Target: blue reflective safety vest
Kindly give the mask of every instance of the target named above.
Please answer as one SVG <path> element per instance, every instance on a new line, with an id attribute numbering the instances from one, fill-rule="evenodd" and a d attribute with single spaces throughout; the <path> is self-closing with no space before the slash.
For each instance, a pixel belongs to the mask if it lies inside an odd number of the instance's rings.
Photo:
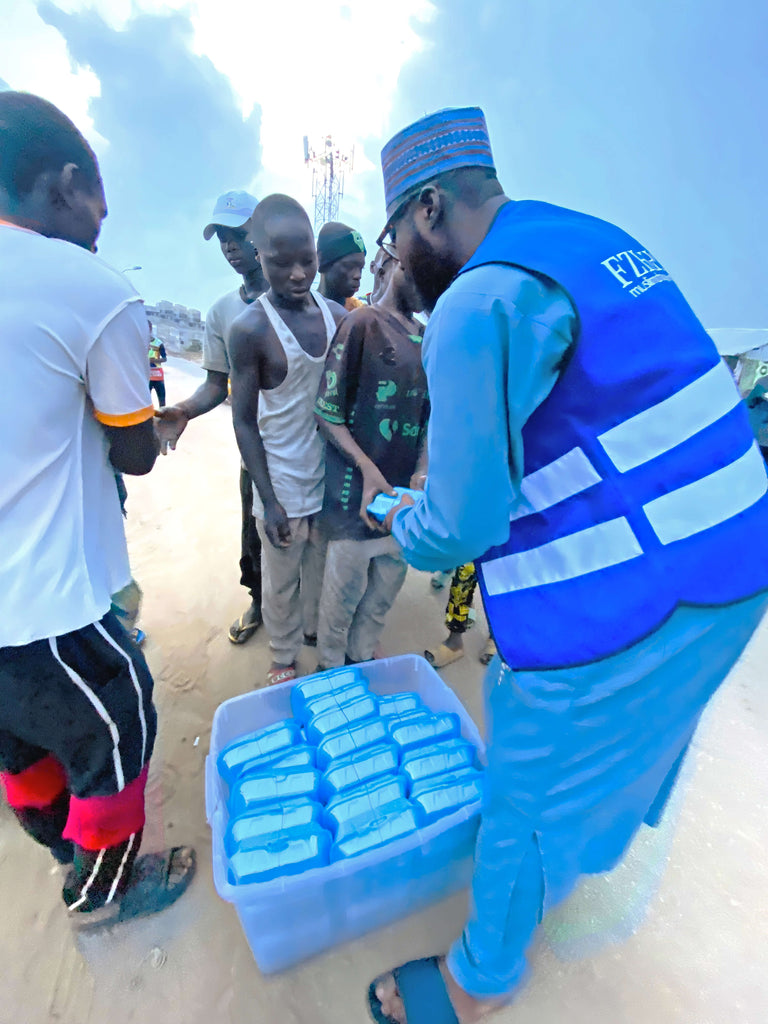
<path id="1" fill-rule="evenodd" d="M 477 561 L 485 606 L 499 650 L 511 668 L 533 670 L 589 663 L 624 649 L 655 630 L 680 604 L 721 606 L 768 590 L 768 477 L 736 388 L 711 340 L 665 269 L 641 244 L 620 229 L 599 219 L 539 202 L 523 201 L 502 206 L 488 234 L 460 273 L 490 262 L 514 265 L 554 280 L 566 291 L 578 315 L 579 330 L 574 352 L 547 399 L 533 413 L 523 429 L 524 463 L 521 502 L 512 519 L 508 541 Z"/>

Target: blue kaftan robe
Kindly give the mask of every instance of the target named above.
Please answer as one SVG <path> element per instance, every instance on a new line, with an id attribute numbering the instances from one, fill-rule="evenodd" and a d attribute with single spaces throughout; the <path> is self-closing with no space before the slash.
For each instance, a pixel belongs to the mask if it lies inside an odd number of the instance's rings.
<path id="1" fill-rule="evenodd" d="M 513 672 L 498 659 L 489 667 L 486 684 L 489 759 L 483 817 L 477 845 L 470 920 L 449 954 L 449 966 L 460 986 L 477 997 L 497 997 L 513 990 L 525 972 L 525 950 L 544 911 L 570 893 L 582 873 L 607 871 L 619 859 L 642 821 L 657 822 L 704 706 L 738 658 L 765 611 L 768 597 L 762 595 L 721 608 L 679 607 L 658 630 L 626 650 L 588 665 L 540 672 Z M 483 265 L 464 273 L 439 300 L 425 334 L 423 354 L 431 401 L 428 482 L 420 502 L 396 515 L 392 531 L 410 564 L 429 572 L 472 560 L 507 539 L 511 517 L 520 506 L 523 465 L 522 427 L 549 394 L 575 334 L 575 312 L 566 294 L 553 282 L 506 265 Z"/>

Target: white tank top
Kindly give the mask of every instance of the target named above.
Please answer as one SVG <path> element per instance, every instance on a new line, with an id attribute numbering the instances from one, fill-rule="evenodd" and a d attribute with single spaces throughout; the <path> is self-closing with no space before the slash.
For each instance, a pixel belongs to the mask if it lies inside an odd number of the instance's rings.
<path id="1" fill-rule="evenodd" d="M 297 518 L 318 512 L 322 508 L 324 488 L 324 443 L 317 429 L 314 414 L 315 402 L 329 346 L 337 327 L 324 298 L 313 290 L 311 294 L 322 313 L 327 333 L 327 343 L 321 355 L 314 358 L 305 351 L 265 295 L 258 298 L 283 348 L 287 362 L 287 372 L 284 381 L 273 389 L 259 391 L 258 424 L 267 457 L 267 463 L 275 495 L 289 518 Z M 254 516 L 264 518 L 263 505 L 254 485 Z"/>

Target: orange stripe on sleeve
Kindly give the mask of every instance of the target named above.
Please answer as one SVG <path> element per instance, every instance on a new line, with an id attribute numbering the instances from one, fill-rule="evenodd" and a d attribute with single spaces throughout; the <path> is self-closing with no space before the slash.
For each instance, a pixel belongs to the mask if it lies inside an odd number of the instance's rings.
<path id="1" fill-rule="evenodd" d="M 154 406 L 150 405 L 134 412 L 123 414 L 107 414 L 103 413 L 98 410 L 94 410 L 95 418 L 101 423 L 108 426 L 119 427 L 125 427 L 137 425 L 153 418 L 154 414 Z"/>

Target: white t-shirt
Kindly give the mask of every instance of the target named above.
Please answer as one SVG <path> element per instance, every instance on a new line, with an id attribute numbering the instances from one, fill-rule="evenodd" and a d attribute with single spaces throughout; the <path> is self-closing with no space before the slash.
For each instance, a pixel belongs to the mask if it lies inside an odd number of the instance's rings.
<path id="1" fill-rule="evenodd" d="M 239 289 L 221 296 L 212 306 L 206 316 L 205 333 L 202 364 L 204 369 L 230 374 L 231 362 L 229 356 L 229 330 L 234 319 L 250 307 L 242 298 Z"/>
<path id="2" fill-rule="evenodd" d="M 98 421 L 113 426 L 129 426 L 150 419 L 153 413 L 148 384 L 148 323 L 139 296 L 125 278 L 94 255 L 75 245 L 0 223 L 0 361 L 6 368 L 6 382 L 0 408 L 0 647 L 17 646 L 76 630 L 101 618 L 108 611 L 111 595 L 129 582 L 130 574 L 122 517 L 106 436 Z"/>

